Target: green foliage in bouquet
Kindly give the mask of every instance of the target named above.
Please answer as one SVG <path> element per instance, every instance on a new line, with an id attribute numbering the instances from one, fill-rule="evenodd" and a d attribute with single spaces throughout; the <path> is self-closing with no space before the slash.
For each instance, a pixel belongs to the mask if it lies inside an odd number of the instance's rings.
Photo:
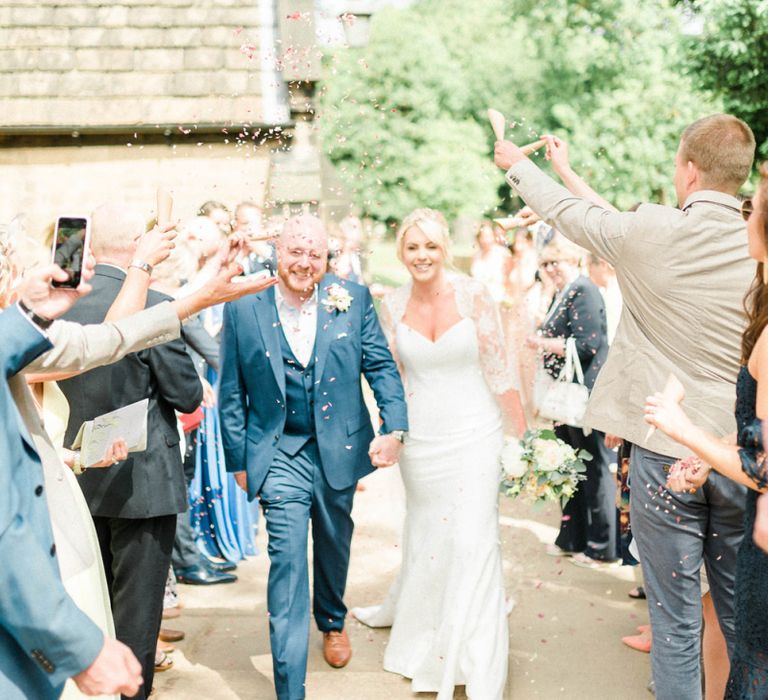
<path id="1" fill-rule="evenodd" d="M 502 478 L 501 487 L 506 496 L 515 497 L 519 495 L 536 503 L 558 501 L 563 507 L 575 493 L 578 483 L 586 478 L 586 467 L 584 462 L 593 458 L 587 450 L 576 450 L 556 436 L 553 430 L 528 430 L 520 442 L 511 442 L 506 444 L 502 453 Z"/>

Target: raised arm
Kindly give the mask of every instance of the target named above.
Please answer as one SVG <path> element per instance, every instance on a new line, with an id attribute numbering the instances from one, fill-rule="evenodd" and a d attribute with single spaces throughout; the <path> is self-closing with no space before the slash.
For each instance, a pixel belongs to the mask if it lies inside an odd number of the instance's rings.
<path id="1" fill-rule="evenodd" d="M 617 212 L 617 208 L 603 198 L 586 183 L 570 166 L 567 143 L 558 137 L 551 135 L 543 136 L 547 144 L 546 159 L 551 162 L 554 170 L 561 179 L 566 188 L 572 193 L 587 200 L 607 210 Z"/>
<path id="2" fill-rule="evenodd" d="M 147 294 L 151 281 L 151 273 L 138 267 L 131 266 L 126 272 L 126 276 L 121 289 L 107 313 L 104 321 L 113 321 L 124 318 L 145 308 L 147 299 Z M 155 227 L 143 235 L 139 240 L 135 254 L 134 259 L 153 267 L 167 259 L 174 246 L 174 240 L 177 234 L 173 224 L 162 228 Z"/>
<path id="3" fill-rule="evenodd" d="M 519 148 L 510 142 L 503 141 L 496 144 L 495 163 L 507 171 L 506 179 L 511 188 L 543 219 L 570 240 L 616 266 L 620 261 L 626 237 L 635 214 L 608 209 L 573 193 L 550 178 L 525 156 Z"/>

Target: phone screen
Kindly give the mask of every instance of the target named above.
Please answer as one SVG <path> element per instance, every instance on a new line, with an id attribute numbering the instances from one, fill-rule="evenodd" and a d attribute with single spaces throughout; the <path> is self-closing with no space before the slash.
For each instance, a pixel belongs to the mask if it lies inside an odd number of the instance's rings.
<path id="1" fill-rule="evenodd" d="M 68 274 L 68 280 L 60 282 L 53 281 L 53 286 L 77 288 L 80 282 L 84 257 L 86 233 L 88 226 L 87 218 L 75 217 L 60 217 L 57 221 L 55 237 L 53 261 Z"/>

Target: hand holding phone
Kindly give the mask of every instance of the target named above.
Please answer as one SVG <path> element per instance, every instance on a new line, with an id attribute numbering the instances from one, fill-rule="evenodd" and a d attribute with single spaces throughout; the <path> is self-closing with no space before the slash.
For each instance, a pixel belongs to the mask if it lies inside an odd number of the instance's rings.
<path id="1" fill-rule="evenodd" d="M 91 227 L 89 216 L 61 216 L 57 218 L 52 246 L 52 263 L 59 266 L 67 275 L 66 279 L 58 280 L 54 278 L 51 282 L 52 286 L 75 289 L 80 285 L 83 270 L 90 248 Z"/>

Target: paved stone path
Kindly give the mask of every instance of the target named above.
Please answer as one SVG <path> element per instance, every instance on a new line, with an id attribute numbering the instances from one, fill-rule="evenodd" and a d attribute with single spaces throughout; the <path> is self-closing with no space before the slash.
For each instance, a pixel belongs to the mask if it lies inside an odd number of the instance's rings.
<path id="1" fill-rule="evenodd" d="M 626 567 L 608 572 L 593 572 L 544 554 L 545 545 L 553 540 L 560 513 L 554 506 L 540 511 L 525 504 L 504 499 L 501 506 L 501 535 L 508 591 L 516 604 L 509 618 L 510 670 L 505 697 L 518 700 L 559 698 L 601 700 L 651 700 L 645 688 L 650 672 L 649 656 L 626 649 L 619 639 L 647 620 L 646 604 L 627 598 L 627 592 L 634 584 L 634 570 Z M 187 639 L 177 645 L 174 668 L 157 676 L 157 700 L 267 700 L 274 698 L 266 607 L 266 584 L 268 565 L 264 536 L 258 537 L 262 554 L 238 566 L 239 581 L 235 584 L 206 587 L 180 586 L 184 607 L 182 617 L 166 624 L 186 631 Z M 347 598 L 349 607 L 380 602 L 398 568 L 402 497 L 398 472 L 394 469 L 376 473 L 365 480 L 366 490 L 356 495 L 354 516 L 356 522 Z M 322 661 L 320 635 L 314 628 L 311 635 L 307 691 L 307 700 L 399 700 L 435 698 L 431 693 L 412 694 L 408 682 L 380 669 L 388 630 L 371 630 L 351 619 L 347 624 L 355 654 L 347 669 L 333 670 Z M 459 688 L 454 698 L 467 697 Z"/>

